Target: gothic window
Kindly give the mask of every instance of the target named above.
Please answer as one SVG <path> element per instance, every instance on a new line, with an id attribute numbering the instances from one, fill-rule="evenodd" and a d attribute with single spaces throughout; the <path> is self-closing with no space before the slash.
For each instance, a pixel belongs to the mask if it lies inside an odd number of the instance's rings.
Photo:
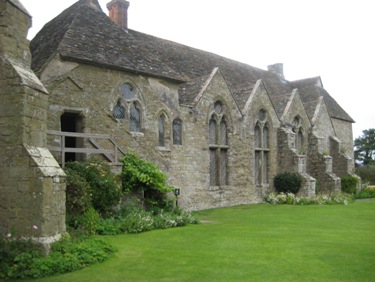
<path id="1" fill-rule="evenodd" d="M 135 98 L 135 94 L 132 86 L 126 83 L 120 87 L 121 96 L 126 100 L 131 100 Z"/>
<path id="2" fill-rule="evenodd" d="M 121 100 L 118 100 L 114 108 L 113 109 L 113 117 L 120 120 L 125 119 L 126 115 L 125 114 L 125 109 L 123 105 L 121 104 Z"/>
<path id="3" fill-rule="evenodd" d="M 302 128 L 300 128 L 297 135 L 297 139 L 296 144 L 297 148 L 295 149 L 300 149 L 298 150 L 302 149 L 303 145 L 303 133 Z"/>
<path id="4" fill-rule="evenodd" d="M 269 154 L 270 150 L 269 141 L 269 127 L 267 121 L 267 115 L 265 111 L 261 110 L 258 114 L 258 121 L 255 126 L 254 131 L 254 139 L 255 153 L 254 162 L 255 168 L 254 166 L 255 174 L 255 184 L 258 185 L 269 184 Z"/>
<path id="5" fill-rule="evenodd" d="M 301 119 L 299 116 L 296 116 L 293 121 L 293 125 L 292 123 L 293 128 L 292 129 L 295 134 L 295 138 L 294 143 L 295 149 L 300 150 L 302 149 L 304 144 L 303 143 L 304 136 L 303 135 L 303 131 Z"/>
<path id="6" fill-rule="evenodd" d="M 141 118 L 140 111 L 135 103 L 132 103 L 130 109 L 130 131 L 133 132 L 140 132 L 141 130 Z"/>
<path id="7" fill-rule="evenodd" d="M 112 113 L 113 117 L 119 120 L 123 120 L 127 119 L 129 123 L 129 128 L 130 132 L 141 132 L 141 120 L 142 122 L 141 113 L 142 115 L 140 104 L 138 98 L 139 98 L 136 92 L 134 87 L 128 83 L 124 83 L 118 88 L 119 94 L 119 98 L 113 108 Z"/>
<path id="8" fill-rule="evenodd" d="M 163 115 L 161 115 L 158 122 L 158 127 L 159 145 L 160 147 L 164 147 L 165 145 L 165 116 Z"/>
<path id="9" fill-rule="evenodd" d="M 225 120 L 225 116 L 222 115 L 223 105 L 219 102 L 214 103 L 214 112 L 209 121 L 209 144 L 210 166 L 210 186 L 223 186 L 228 185 L 228 174 L 227 167 L 228 151 L 229 147 L 228 145 L 227 124 Z"/>
<path id="10" fill-rule="evenodd" d="M 173 144 L 176 145 L 182 145 L 182 123 L 181 119 L 178 119 L 178 118 L 174 120 L 172 125 L 173 137 Z"/>

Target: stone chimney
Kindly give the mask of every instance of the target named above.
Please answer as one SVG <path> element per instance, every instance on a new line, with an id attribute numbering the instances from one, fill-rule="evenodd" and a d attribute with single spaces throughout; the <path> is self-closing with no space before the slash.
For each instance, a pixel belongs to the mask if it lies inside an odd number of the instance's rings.
<path id="1" fill-rule="evenodd" d="M 124 30 L 127 31 L 128 29 L 128 13 L 127 15 L 128 8 L 130 3 L 128 1 L 124 0 L 113 0 L 107 4 L 107 8 L 109 11 L 109 16 L 111 20 Z"/>
<path id="2" fill-rule="evenodd" d="M 268 71 L 269 71 L 275 74 L 281 79 L 285 79 L 283 71 L 283 64 L 281 63 L 275 63 L 277 64 L 269 65 L 268 66 Z"/>

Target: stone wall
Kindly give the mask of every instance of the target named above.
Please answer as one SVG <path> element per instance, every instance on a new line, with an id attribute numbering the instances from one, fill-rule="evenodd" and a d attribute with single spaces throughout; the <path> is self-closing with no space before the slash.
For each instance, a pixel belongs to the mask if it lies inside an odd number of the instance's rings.
<path id="1" fill-rule="evenodd" d="M 31 21 L 30 17 L 18 1 L 0 0 L 0 95 L 1 99 L 0 110 L 0 168 L 0 233 L 14 231 L 16 237 L 27 237 L 47 244 L 58 239 L 65 230 L 65 175 L 51 154 L 46 148 L 46 125 L 48 102 L 48 93 L 30 68 L 30 54 L 26 37 Z"/>
<path id="2" fill-rule="evenodd" d="M 272 180 L 277 168 L 276 128 L 279 126 L 277 117 L 266 93 L 258 93 L 251 106 L 258 109 L 264 108 L 269 112 L 272 129 L 271 135 L 270 172 L 270 183 L 261 187 L 254 187 L 254 147 L 253 142 L 254 126 L 252 118 L 243 118 L 239 108 L 234 101 L 219 70 L 213 73 L 202 97 L 196 107 L 179 106 L 178 84 L 155 78 L 149 78 L 129 73 L 83 65 L 71 68 L 60 61 L 55 61 L 65 72 L 60 73 L 59 79 L 46 77 L 44 82 L 50 92 L 49 103 L 48 129 L 57 130 L 61 129 L 60 118 L 64 112 L 77 113 L 83 117 L 81 132 L 108 134 L 114 137 L 123 149 L 131 149 L 142 157 L 154 162 L 170 176 L 169 184 L 180 189 L 179 205 L 192 210 L 259 202 L 266 193 L 272 190 Z M 216 101 L 222 101 L 228 120 L 228 185 L 221 187 L 210 187 L 209 182 L 209 174 L 208 125 L 210 114 Z M 132 85 L 137 95 L 142 114 L 142 129 L 140 133 L 129 132 L 129 118 L 122 121 L 116 120 L 112 115 L 112 109 L 120 96 L 119 89 L 124 82 Z M 173 145 L 171 138 L 171 124 L 174 118 L 180 118 L 183 123 L 182 145 Z M 167 128 L 166 133 L 167 139 L 164 147 L 158 146 L 158 117 L 163 113 L 166 117 Z M 57 146 L 56 140 L 51 139 L 50 144 Z"/>
<path id="3" fill-rule="evenodd" d="M 308 162 L 307 172 L 317 180 L 317 185 L 316 189 L 318 193 L 322 193 L 341 192 L 341 183 L 340 178 L 336 176 L 333 172 L 333 161 L 331 155 L 321 153 L 318 149 L 322 147 L 319 143 L 323 141 L 323 138 L 318 137 L 312 133 L 309 136 Z"/>
<path id="4" fill-rule="evenodd" d="M 303 180 L 302 187 L 297 195 L 304 196 L 311 196 L 315 194 L 315 188 L 316 182 L 314 178 L 310 176 L 306 169 L 306 155 L 298 154 L 297 150 L 293 148 L 295 138 L 294 134 L 290 128 L 283 127 L 278 129 L 278 164 L 280 173 L 285 172 L 297 173 L 301 176 Z"/>

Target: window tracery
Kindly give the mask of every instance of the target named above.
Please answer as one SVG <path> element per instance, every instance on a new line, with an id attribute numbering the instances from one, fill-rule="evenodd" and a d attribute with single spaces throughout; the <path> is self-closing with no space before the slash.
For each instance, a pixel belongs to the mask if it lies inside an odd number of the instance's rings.
<path id="1" fill-rule="evenodd" d="M 258 185 L 269 184 L 269 156 L 270 152 L 269 139 L 270 138 L 269 133 L 269 125 L 267 119 L 267 114 L 264 110 L 260 110 L 257 117 L 258 121 L 256 123 L 254 130 L 254 139 L 255 155 L 254 159 L 255 163 L 255 184 Z"/>
<path id="2" fill-rule="evenodd" d="M 138 96 L 135 89 L 132 85 L 128 83 L 123 83 L 119 88 L 120 97 L 117 101 L 112 110 L 112 114 L 115 119 L 120 120 L 124 120 L 129 116 L 129 130 L 132 132 L 141 132 L 142 124 L 141 125 L 142 120 L 141 118 L 142 114 L 140 105 L 138 101 Z"/>
<path id="3" fill-rule="evenodd" d="M 226 119 L 225 115 L 223 115 L 223 106 L 221 102 L 215 102 L 214 107 L 214 112 L 211 116 L 209 123 L 209 144 L 210 166 L 210 186 L 223 186 L 228 185 L 228 172 L 227 168 L 228 150 L 229 149 L 228 142 L 228 131 Z"/>

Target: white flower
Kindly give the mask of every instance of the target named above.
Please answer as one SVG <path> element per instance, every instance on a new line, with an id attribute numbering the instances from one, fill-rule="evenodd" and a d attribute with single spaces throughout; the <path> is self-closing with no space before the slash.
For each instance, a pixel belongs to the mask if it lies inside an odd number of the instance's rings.
<path id="1" fill-rule="evenodd" d="M 10 238 L 12 235 L 9 231 L 6 235 L 7 238 Z"/>
<path id="2" fill-rule="evenodd" d="M 35 230 L 37 230 L 39 228 L 35 225 L 34 224 L 32 228 Z"/>

